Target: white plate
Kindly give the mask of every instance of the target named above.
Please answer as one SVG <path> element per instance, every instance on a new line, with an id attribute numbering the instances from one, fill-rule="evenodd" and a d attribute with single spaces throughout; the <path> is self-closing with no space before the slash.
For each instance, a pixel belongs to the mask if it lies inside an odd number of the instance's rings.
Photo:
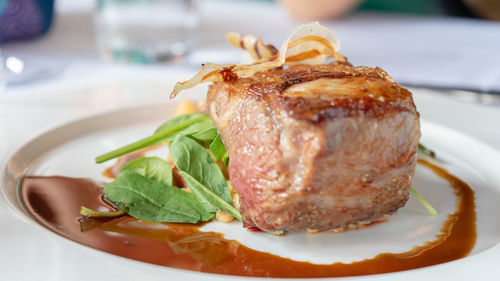
<path id="1" fill-rule="evenodd" d="M 433 240 L 440 230 L 442 223 L 455 208 L 456 198 L 447 182 L 441 179 L 425 168 L 418 167 L 414 180 L 414 186 L 439 212 L 438 216 L 432 217 L 413 198 L 388 222 L 361 230 L 340 234 L 322 233 L 314 235 L 295 233 L 281 237 L 249 232 L 242 228 L 240 223 L 225 224 L 219 223 L 210 223 L 201 229 L 225 233 L 225 238 L 234 239 L 247 246 L 256 250 L 268 252 L 299 261 L 308 261 L 320 264 L 329 264 L 335 262 L 350 262 L 371 258 L 380 253 L 389 252 L 395 253 L 408 251 L 414 246 Z M 22 219 L 50 236 L 56 235 L 37 224 L 22 208 L 17 197 L 16 181 L 24 175 L 60 175 L 74 177 L 84 177 L 103 180 L 101 173 L 105 165 L 94 165 L 93 158 L 97 155 L 133 141 L 152 132 L 156 126 L 171 117 L 165 112 L 173 112 L 173 103 L 131 108 L 98 115 L 70 123 L 49 131 L 32 140 L 19 149 L 7 163 L 2 181 L 2 190 L 12 210 Z M 434 149 L 444 161 L 448 170 L 459 176 L 475 189 L 477 205 L 477 223 L 478 237 L 477 242 L 470 256 L 477 255 L 497 244 L 500 239 L 500 230 L 498 222 L 491 223 L 490 215 L 500 211 L 500 176 L 494 167 L 500 167 L 500 154 L 481 142 L 444 127 L 428 122 L 422 122 L 423 143 Z M 93 250 L 70 241 L 64 243 L 86 251 L 90 255 L 117 265 L 128 264 L 127 269 L 140 271 L 143 266 L 150 267 L 169 275 L 196 276 L 200 274 L 138 263 Z"/>
<path id="2" fill-rule="evenodd" d="M 1 161 L 9 164 L 2 168 L 2 189 L 9 205 L 20 218 L 27 223 L 17 223 L 1 203 L 0 210 L 0 280 L 156 280 L 194 278 L 205 280 L 238 280 L 242 278 L 188 272 L 145 264 L 103 253 L 80 245 L 58 236 L 33 222 L 19 207 L 12 183 L 18 177 L 27 172 L 41 175 L 60 174 L 71 176 L 98 178 L 103 168 L 93 164 L 93 156 L 147 134 L 159 123 L 167 118 L 172 105 L 167 104 L 164 90 L 171 81 L 156 83 L 138 81 L 127 84 L 119 82 L 120 92 L 112 91 L 113 100 L 106 93 L 115 88 L 108 85 L 63 91 L 45 96 L 40 95 L 39 101 L 46 103 L 41 108 L 37 96 L 0 106 L 4 113 L 11 111 L 10 120 L 0 120 L 0 133 L 7 128 L 0 138 L 12 143 L 0 149 L 17 147 L 17 153 L 9 152 L 9 157 Z M 418 168 L 415 186 L 440 212 L 440 217 L 432 218 L 413 200 L 389 223 L 360 232 L 351 232 L 341 236 L 326 233 L 311 236 L 295 234 L 284 237 L 261 235 L 248 239 L 252 234 L 245 231 L 238 225 L 209 224 L 206 228 L 215 228 L 225 233 L 227 238 L 236 239 L 253 248 L 272 252 L 299 260 L 308 259 L 316 263 L 327 263 L 337 260 L 349 261 L 371 256 L 381 252 L 408 250 L 409 244 L 418 244 L 432 238 L 446 213 L 454 208 L 454 196 L 449 196 L 452 190 L 424 169 Z M 458 280 L 469 280 L 474 277 L 484 280 L 494 280 L 500 273 L 496 262 L 500 257 L 500 228 L 497 215 L 500 204 L 500 177 L 495 169 L 500 166 L 500 156 L 498 152 L 482 142 L 431 122 L 423 122 L 423 142 L 438 151 L 439 155 L 446 160 L 448 169 L 458 175 L 476 190 L 478 210 L 478 243 L 467 258 L 437 266 L 391 274 L 371 276 L 362 278 L 386 280 L 421 280 L 425 278 L 452 278 Z M 423 119 L 430 118 L 476 135 L 491 144 L 496 144 L 495 131 L 490 134 L 480 133 L 492 127 L 484 128 L 487 123 L 494 124 L 492 117 L 500 118 L 500 112 L 487 108 L 453 102 L 431 93 L 418 90 L 415 97 Z M 159 105 L 130 108 L 100 115 L 94 113 L 108 110 L 110 103 L 102 104 L 96 101 L 105 99 L 112 102 L 113 108 L 153 100 Z M 391 244 L 385 238 L 380 245 L 365 237 L 368 232 L 375 237 L 384 233 L 391 236 Z M 326 240 L 337 248 L 334 256 L 318 245 Z M 439 193 L 431 192 L 425 186 L 428 180 L 438 187 Z M 74 123 L 67 122 L 79 116 L 92 116 Z M 421 233 L 414 234 L 417 225 L 428 228 Z M 51 124 L 65 124 L 61 127 L 47 131 Z M 39 138 L 33 138 L 31 132 L 36 131 L 43 132 Z M 138 89 L 147 89 L 139 98 L 135 94 Z M 14 141 L 32 139 L 22 146 Z M 75 161 L 68 165 L 68 152 Z M 465 112 L 479 113 L 471 117 L 466 116 Z M 15 121 L 17 111 L 22 121 Z M 48 124 L 45 119 L 48 113 L 51 117 Z M 404 219 L 410 217 L 417 219 L 410 222 Z M 465 119 L 475 121 L 471 123 L 461 122 Z M 198 88 L 198 96 L 204 91 Z M 59 109 L 58 103 L 65 105 Z M 350 247 L 355 240 L 355 247 Z"/>

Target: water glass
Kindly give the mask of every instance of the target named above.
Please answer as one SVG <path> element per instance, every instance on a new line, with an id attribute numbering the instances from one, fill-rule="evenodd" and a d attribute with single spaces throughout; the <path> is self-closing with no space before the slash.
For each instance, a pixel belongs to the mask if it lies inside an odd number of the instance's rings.
<path id="1" fill-rule="evenodd" d="M 170 60 L 188 53 L 194 46 L 199 23 L 198 4 L 196 0 L 98 0 L 94 21 L 95 26 L 96 42 L 102 56 L 106 59 L 123 60 L 138 63 L 151 63 Z"/>

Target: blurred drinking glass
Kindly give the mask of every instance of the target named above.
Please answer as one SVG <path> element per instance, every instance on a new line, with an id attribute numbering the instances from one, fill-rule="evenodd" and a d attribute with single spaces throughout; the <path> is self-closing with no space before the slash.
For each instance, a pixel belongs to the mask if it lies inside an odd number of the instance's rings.
<path id="1" fill-rule="evenodd" d="M 97 45 L 103 57 L 107 59 L 123 60 L 138 63 L 151 63 L 165 61 L 185 55 L 194 47 L 199 21 L 197 0 L 98 0 L 97 10 L 94 19 Z"/>

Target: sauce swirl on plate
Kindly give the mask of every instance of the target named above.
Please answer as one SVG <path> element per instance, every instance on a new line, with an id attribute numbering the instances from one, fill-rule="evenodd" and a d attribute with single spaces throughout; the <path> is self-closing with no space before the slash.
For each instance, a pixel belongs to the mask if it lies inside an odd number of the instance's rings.
<path id="1" fill-rule="evenodd" d="M 202 272 L 246 276 L 273 277 L 329 277 L 352 276 L 393 272 L 418 268 L 442 263 L 465 257 L 473 248 L 476 238 L 475 211 L 474 192 L 468 185 L 445 170 L 425 160 L 418 160 L 420 164 L 432 170 L 439 176 L 447 180 L 454 189 L 458 200 L 456 209 L 442 225 L 441 232 L 436 239 L 404 253 L 381 253 L 374 258 L 348 264 L 338 263 L 323 265 L 295 261 L 271 254 L 253 250 L 233 240 L 227 240 L 220 233 L 200 231 L 196 225 L 150 223 L 141 221 L 126 215 L 110 220 L 80 220 L 79 208 L 83 205 L 96 210 L 115 211 L 102 197 L 102 187 L 97 183 L 84 179 L 55 176 L 48 177 L 26 176 L 22 179 L 20 190 L 23 203 L 36 221 L 56 233 L 81 244 L 116 255 L 163 266 Z"/>

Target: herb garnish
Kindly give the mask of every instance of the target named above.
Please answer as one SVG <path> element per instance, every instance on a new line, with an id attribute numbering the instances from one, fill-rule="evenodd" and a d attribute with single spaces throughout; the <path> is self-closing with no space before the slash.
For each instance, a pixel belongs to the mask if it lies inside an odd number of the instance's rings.
<path id="1" fill-rule="evenodd" d="M 179 116 L 168 121 L 163 124 L 150 136 L 142 139 L 135 142 L 112 151 L 101 155 L 95 158 L 96 163 L 101 163 L 140 149 L 154 145 L 159 143 L 171 141 L 179 134 L 186 135 L 190 135 L 194 138 L 203 141 L 212 141 L 217 133 L 213 124 L 208 116 L 208 115 L 196 113 L 197 114 L 191 114 Z M 212 139 L 209 139 L 210 135 L 213 135 Z"/>
<path id="2" fill-rule="evenodd" d="M 418 145 L 418 149 L 417 150 L 419 154 L 424 155 L 431 158 L 431 159 L 435 159 L 436 157 L 436 156 L 435 152 L 429 149 L 423 145 L 419 143 Z"/>
<path id="3" fill-rule="evenodd" d="M 172 185 L 172 169 L 169 163 L 162 159 L 157 157 L 145 157 L 137 159 L 131 161 L 125 165 L 120 169 L 120 173 L 127 172 L 131 172 L 136 173 L 159 182 L 163 183 L 167 185 Z"/>
<path id="4" fill-rule="evenodd" d="M 409 192 L 418 200 L 423 207 L 425 207 L 428 212 L 433 216 L 437 215 L 437 211 L 432 207 L 430 203 L 423 198 L 414 188 L 410 186 Z"/>
<path id="5" fill-rule="evenodd" d="M 129 172 L 121 172 L 115 180 L 104 187 L 103 194 L 120 208 L 128 208 L 127 213 L 132 216 L 145 221 L 159 222 L 195 223 L 212 219 L 216 215 L 214 210 L 208 210 L 202 205 L 198 201 L 194 194 L 186 192 L 176 187 L 170 186 L 135 173 Z"/>
<path id="6" fill-rule="evenodd" d="M 227 167 L 229 158 L 227 152 L 221 139 L 219 134 L 217 134 L 217 135 L 214 139 L 209 146 L 209 149 L 212 154 L 215 158 L 217 160 L 221 160 Z"/>
<path id="7" fill-rule="evenodd" d="M 151 136 L 97 157 L 96 162 L 100 163 L 136 150 L 164 142 L 169 142 L 169 153 L 177 169 L 192 192 L 173 186 L 172 168 L 169 162 L 157 157 L 145 157 L 134 160 L 122 167 L 116 179 L 104 187 L 103 195 L 121 209 L 120 215 L 125 212 L 132 216 L 142 220 L 154 222 L 196 223 L 213 219 L 217 210 L 223 210 L 233 215 L 236 219 L 241 220 L 241 215 L 238 210 L 234 208 L 229 188 L 223 174 L 215 160 L 227 159 L 227 154 L 217 131 L 209 117 L 204 114 L 190 114 L 177 117 L 162 124 Z M 91 216 L 113 216 L 119 213 L 102 213 L 82 207 L 81 211 L 82 215 Z M 213 151 L 209 152 L 206 146 L 212 147 Z"/>
<path id="8" fill-rule="evenodd" d="M 169 148 L 170 154 L 177 168 L 189 175 L 216 194 L 225 201 L 232 204 L 231 196 L 224 176 L 219 167 L 211 157 L 207 150 L 199 144 L 191 139 L 182 135 L 178 135 L 174 141 L 169 144 Z"/>
<path id="9" fill-rule="evenodd" d="M 115 212 L 101 212 L 93 210 L 83 206 L 81 206 L 80 209 L 80 214 L 84 216 L 98 218 L 109 218 L 121 216 L 127 212 L 127 209 L 121 209 Z"/>
<path id="10" fill-rule="evenodd" d="M 232 205 L 225 201 L 208 188 L 206 187 L 189 174 L 181 170 L 180 173 L 186 182 L 193 192 L 200 200 L 200 201 L 207 202 L 213 206 L 222 210 L 232 215 L 238 220 L 242 221 L 242 217 L 238 210 L 235 209 Z"/>

